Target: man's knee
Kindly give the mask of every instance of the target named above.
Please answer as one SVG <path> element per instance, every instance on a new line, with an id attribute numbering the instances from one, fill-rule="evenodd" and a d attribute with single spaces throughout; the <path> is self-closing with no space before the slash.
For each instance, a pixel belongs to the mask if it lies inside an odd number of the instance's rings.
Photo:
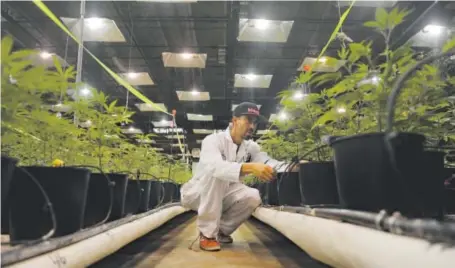
<path id="1" fill-rule="evenodd" d="M 254 209 L 258 207 L 262 202 L 258 189 L 250 188 L 248 192 L 247 199 L 248 199 L 247 204 L 251 209 Z"/>

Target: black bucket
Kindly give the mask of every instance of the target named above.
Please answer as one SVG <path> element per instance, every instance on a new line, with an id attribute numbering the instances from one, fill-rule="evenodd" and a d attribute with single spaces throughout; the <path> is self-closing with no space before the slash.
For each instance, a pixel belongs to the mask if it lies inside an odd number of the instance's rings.
<path id="1" fill-rule="evenodd" d="M 17 159 L 12 158 L 4 156 L 1 156 L 1 192 L 2 198 L 1 196 L 2 203 L 3 205 L 7 198 L 12 178 L 13 178 L 13 173 L 18 161 Z"/>
<path id="2" fill-rule="evenodd" d="M 126 202 L 126 197 L 128 182 L 128 175 L 124 174 L 108 173 L 107 175 L 111 181 L 115 183 L 114 188 L 113 204 L 111 214 L 109 218 L 109 221 L 117 220 L 125 216 L 126 212 L 125 206 Z"/>
<path id="3" fill-rule="evenodd" d="M 173 183 L 169 182 L 163 182 L 164 190 L 164 195 L 163 204 L 171 203 L 173 198 L 175 189 L 175 185 Z"/>
<path id="4" fill-rule="evenodd" d="M 279 204 L 278 194 L 277 185 L 278 180 L 276 179 L 273 180 L 265 184 L 267 194 L 266 203 L 264 202 L 265 205 L 276 206 L 280 205 Z"/>
<path id="5" fill-rule="evenodd" d="M 141 200 L 138 212 L 145 212 L 149 210 L 150 198 L 151 185 L 151 181 L 149 180 L 140 180 L 141 194 Z"/>
<path id="6" fill-rule="evenodd" d="M 411 182 L 410 192 L 413 194 L 413 201 L 415 212 L 414 211 L 416 217 L 433 218 L 442 219 L 444 215 L 444 182 L 445 178 L 444 159 L 445 154 L 442 152 L 437 152 L 427 151 L 423 153 L 423 162 L 419 165 L 420 173 L 417 180 Z"/>
<path id="7" fill-rule="evenodd" d="M 302 202 L 301 197 L 300 191 L 299 172 L 288 172 L 284 173 L 278 174 L 278 197 L 279 205 L 296 206 L 300 206 Z"/>
<path id="8" fill-rule="evenodd" d="M 377 212 L 383 209 L 390 211 L 399 211 L 406 215 L 412 212 L 412 196 L 408 191 L 407 185 L 419 175 L 419 165 L 422 159 L 424 136 L 410 133 L 398 133 L 390 142 L 396 166 L 392 165 L 391 157 L 386 145 L 385 133 L 369 133 L 365 134 L 338 138 L 330 144 L 334 150 L 335 169 L 340 202 L 343 207 L 350 209 Z"/>
<path id="9" fill-rule="evenodd" d="M 164 200 L 165 195 L 165 191 L 163 183 L 159 181 L 151 181 L 150 184 L 151 184 L 150 189 L 149 208 L 150 209 L 154 209 L 162 205 Z"/>
<path id="10" fill-rule="evenodd" d="M 444 192 L 444 205 L 445 213 L 448 214 L 455 214 L 455 168 L 445 168 L 444 171 L 445 171 Z"/>
<path id="11" fill-rule="evenodd" d="M 127 215 L 134 214 L 138 212 L 141 200 L 142 190 L 141 186 L 140 185 L 140 181 L 135 179 L 129 179 L 128 182 L 126 199 L 125 206 L 125 211 Z"/>
<path id="12" fill-rule="evenodd" d="M 302 198 L 303 205 L 339 205 L 336 176 L 335 175 L 334 161 L 328 161 L 326 162 L 309 162 L 300 164 L 300 168 L 299 175 Z"/>
<path id="13" fill-rule="evenodd" d="M 84 227 L 84 218 L 90 175 L 90 171 L 87 169 L 63 167 L 59 168 L 45 167 L 26 167 L 24 169 L 34 176 L 45 191 L 49 197 L 54 209 L 57 222 L 57 226 L 54 237 L 63 236 L 79 231 Z M 24 172 L 16 172 L 21 169 L 16 169 L 14 175 L 14 182 L 11 189 L 11 209 L 10 220 L 11 240 L 17 240 L 36 239 L 49 230 L 52 224 L 48 215 L 47 211 L 43 210 L 43 204 L 44 200 L 40 192 L 33 190 L 29 190 L 27 184 L 30 180 Z"/>
<path id="14" fill-rule="evenodd" d="M 114 191 L 115 183 L 111 181 L 107 175 L 99 173 L 91 173 L 88 192 L 85 212 L 84 227 L 89 227 L 97 225 L 102 224 L 108 220 L 110 216 L 113 207 L 114 197 Z"/>
<path id="15" fill-rule="evenodd" d="M 259 192 L 262 203 L 262 204 L 266 204 L 268 203 L 267 198 L 267 187 L 265 183 L 255 183 L 251 185 L 251 188 L 254 188 L 258 190 Z"/>
<path id="16" fill-rule="evenodd" d="M 171 201 L 176 202 L 180 202 L 180 189 L 181 185 L 177 184 L 174 184 L 174 189 L 173 200 Z"/>

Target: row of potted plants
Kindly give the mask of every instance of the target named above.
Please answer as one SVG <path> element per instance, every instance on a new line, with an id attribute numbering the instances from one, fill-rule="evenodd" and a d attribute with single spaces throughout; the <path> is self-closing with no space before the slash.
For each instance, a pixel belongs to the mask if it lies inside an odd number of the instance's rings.
<path id="1" fill-rule="evenodd" d="M 56 222 L 55 236 L 65 235 L 87 227 L 123 217 L 128 214 L 144 211 L 179 199 L 178 185 L 188 180 L 192 176 L 188 166 L 180 162 L 173 161 L 150 146 L 153 134 L 130 135 L 123 132 L 125 126 L 131 123 L 132 112 L 115 101 L 110 102 L 105 94 L 94 89 L 73 91 L 68 89 L 82 89 L 83 85 L 74 83 L 75 72 L 73 67 L 63 68 L 54 56 L 54 68 L 34 65 L 32 59 L 40 52 L 33 50 L 15 50 L 12 37 L 7 36 L 2 39 L 1 75 L 2 119 L 2 162 L 2 232 L 9 232 L 13 240 L 32 239 L 42 235 Z M 64 166 L 50 167 L 57 158 Z M 50 211 L 54 211 L 55 221 L 50 216 Z"/>
<path id="2" fill-rule="evenodd" d="M 294 203 L 338 205 L 346 208 L 373 211 L 384 209 L 398 211 L 410 216 L 441 217 L 444 201 L 444 180 L 450 178 L 455 171 L 449 165 L 447 151 L 433 148 L 449 147 L 455 145 L 455 102 L 449 96 L 454 96 L 453 79 L 438 62 L 431 62 L 422 66 L 406 80 L 394 109 L 395 117 L 394 128 L 396 132 L 386 132 L 387 100 L 397 79 L 425 56 L 413 50 L 411 44 L 405 44 L 393 50 L 390 45 L 391 32 L 405 19 L 408 11 L 395 8 L 389 12 L 379 7 L 376 13 L 376 19 L 364 24 L 384 36 L 385 50 L 373 57 L 372 41 L 344 44 L 338 53 L 339 60 L 345 61 L 341 69 L 334 73 L 314 73 L 310 71 L 302 73 L 296 81 L 299 87 L 313 88 L 313 92 L 300 99 L 295 99 L 296 88 L 291 88 L 280 93 L 282 109 L 292 120 L 275 122 L 281 136 L 270 132 L 261 144 L 272 155 L 296 155 L 296 147 L 300 156 L 315 148 L 319 148 L 305 158 L 311 162 L 301 165 L 300 180 L 295 173 L 287 178 L 295 183 L 283 180 L 282 185 L 290 185 L 289 190 L 302 199 Z M 455 39 L 450 39 L 441 50 L 454 49 Z M 446 189 L 446 199 L 454 194 L 453 190 Z M 331 64 L 335 59 L 327 58 L 325 64 Z M 315 88 L 322 89 L 319 93 L 314 93 Z M 287 143 L 292 146 L 276 146 Z"/>

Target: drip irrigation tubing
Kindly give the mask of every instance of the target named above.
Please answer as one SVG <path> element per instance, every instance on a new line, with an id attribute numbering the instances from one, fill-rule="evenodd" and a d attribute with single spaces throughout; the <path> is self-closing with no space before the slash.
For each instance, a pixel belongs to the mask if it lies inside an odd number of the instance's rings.
<path id="1" fill-rule="evenodd" d="M 284 207 L 275 207 L 274 209 L 282 211 L 298 213 L 307 215 L 352 223 L 357 225 L 395 234 L 413 237 L 427 240 L 431 242 L 440 242 L 455 246 L 455 223 L 451 222 L 441 222 L 431 219 L 409 219 L 396 212 L 389 216 L 384 209 L 378 213 L 365 212 L 343 209 L 322 208 L 302 207 L 282 206 Z"/>

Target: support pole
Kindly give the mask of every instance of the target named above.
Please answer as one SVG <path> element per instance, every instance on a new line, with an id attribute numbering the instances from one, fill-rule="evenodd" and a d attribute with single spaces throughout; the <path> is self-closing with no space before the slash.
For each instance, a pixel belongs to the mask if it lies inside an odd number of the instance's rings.
<path id="1" fill-rule="evenodd" d="M 80 100 L 79 99 L 80 83 L 82 79 L 83 54 L 84 50 L 83 49 L 84 26 L 85 12 L 85 0 L 81 0 L 80 9 L 79 31 L 80 35 L 78 37 L 80 43 L 78 46 L 77 63 L 76 72 L 76 84 L 77 86 L 75 96 L 76 101 Z M 74 122 L 76 125 L 78 124 L 77 115 L 78 114 L 74 113 Z"/>

